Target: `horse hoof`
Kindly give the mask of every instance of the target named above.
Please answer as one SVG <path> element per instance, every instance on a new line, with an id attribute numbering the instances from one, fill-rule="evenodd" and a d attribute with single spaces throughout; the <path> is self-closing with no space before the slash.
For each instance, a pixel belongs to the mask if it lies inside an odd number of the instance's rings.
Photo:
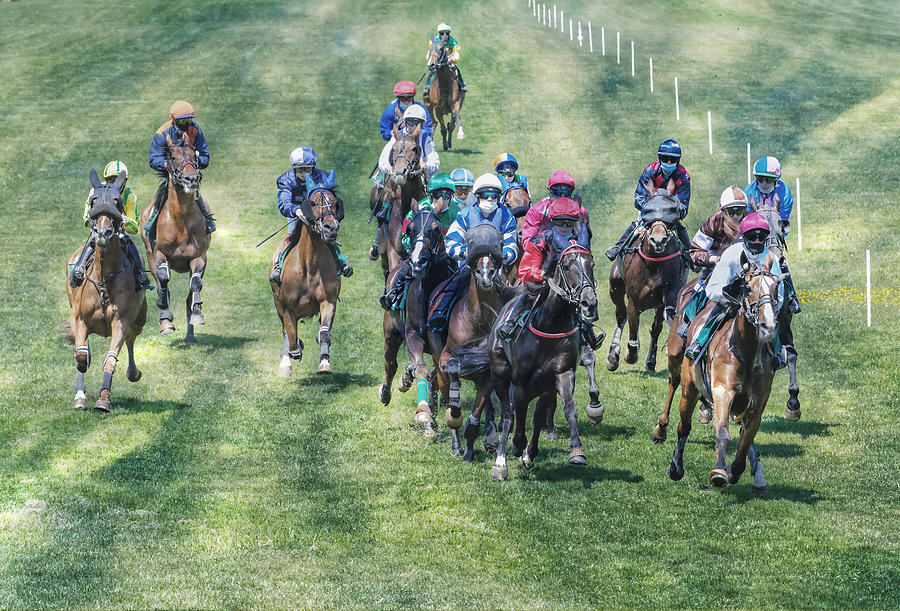
<path id="1" fill-rule="evenodd" d="M 423 425 L 423 429 L 422 433 L 425 438 L 432 438 L 436 436 L 436 431 L 434 427 L 430 421 Z"/>
<path id="2" fill-rule="evenodd" d="M 575 465 L 583 466 L 587 465 L 586 455 L 581 448 L 573 448 L 570 453 L 569 458 L 569 463 Z"/>
<path id="3" fill-rule="evenodd" d="M 278 377 L 286 378 L 292 376 L 292 368 L 289 366 L 280 366 L 278 370 Z"/>
<path id="4" fill-rule="evenodd" d="M 494 465 L 491 470 L 490 475 L 494 480 L 501 481 L 505 481 L 508 477 L 508 471 L 507 467 L 499 467 Z"/>
<path id="5" fill-rule="evenodd" d="M 192 326 L 204 325 L 205 321 L 204 316 L 200 313 L 192 313 L 191 318 L 190 316 L 189 324 L 194 325 Z"/>
<path id="6" fill-rule="evenodd" d="M 411 387 L 413 382 L 413 378 L 411 373 L 407 372 L 402 375 L 399 383 L 398 388 L 401 392 L 407 392 Z"/>
<path id="7" fill-rule="evenodd" d="M 645 367 L 646 371 L 650 372 L 654 372 L 656 369 L 656 362 L 654 361 L 652 362 L 646 362 Z"/>
<path id="8" fill-rule="evenodd" d="M 459 416 L 454 418 L 452 415 L 452 410 L 449 406 L 445 411 L 445 420 L 447 424 L 451 429 L 458 430 L 462 426 L 463 420 L 462 413 L 460 412 Z"/>
<path id="9" fill-rule="evenodd" d="M 73 409 L 83 409 L 87 408 L 87 402 L 86 397 L 83 393 L 79 392 L 76 396 L 73 403 Z"/>
<path id="10" fill-rule="evenodd" d="M 472 449 L 467 446 L 462 457 L 463 461 L 470 464 L 473 463 L 474 453 Z"/>
<path id="11" fill-rule="evenodd" d="M 317 369 L 317 374 L 332 374 L 333 372 L 332 367 L 329 360 L 323 358 L 320 363 Z"/>
<path id="12" fill-rule="evenodd" d="M 767 494 L 767 486 L 763 485 L 765 486 L 752 486 L 752 489 L 755 495 L 759 496 L 763 496 Z"/>
<path id="13" fill-rule="evenodd" d="M 174 326 L 169 326 L 161 325 L 160 330 L 161 335 L 168 336 L 168 335 L 172 335 L 175 331 Z"/>
<path id="14" fill-rule="evenodd" d="M 789 407 L 785 407 L 785 417 L 788 421 L 795 422 L 800 420 L 801 416 L 801 411 L 798 405 L 797 409 L 792 409 Z"/>
<path id="15" fill-rule="evenodd" d="M 652 430 L 651 437 L 653 443 L 658 444 L 664 443 L 667 437 L 667 428 L 659 424 Z"/>
<path id="16" fill-rule="evenodd" d="M 712 417 L 712 411 L 705 407 L 701 407 L 698 411 L 697 418 L 699 423 L 703 424 L 707 424 L 711 421 Z"/>
<path id="17" fill-rule="evenodd" d="M 684 469 L 678 469 L 673 461 L 670 465 L 668 469 L 668 474 L 671 480 L 678 481 L 682 479 L 684 475 Z"/>
<path id="18" fill-rule="evenodd" d="M 559 438 L 555 432 L 554 430 L 548 430 L 547 433 L 547 440 L 550 441 L 554 442 L 559 440 Z"/>
<path id="19" fill-rule="evenodd" d="M 465 135 L 462 129 L 458 129 L 457 134 L 457 136 L 456 136 L 458 140 L 462 140 L 465 139 Z"/>
<path id="20" fill-rule="evenodd" d="M 616 371 L 619 365 L 619 360 L 617 359 L 608 359 L 606 365 L 607 370 L 613 372 L 611 371 Z"/>
<path id="21" fill-rule="evenodd" d="M 94 406 L 94 410 L 106 413 L 110 412 L 110 402 L 102 399 L 98 399 Z"/>
<path id="22" fill-rule="evenodd" d="M 142 373 L 138 368 L 133 370 L 127 370 L 126 375 L 127 379 L 131 382 L 137 382 L 142 378 Z"/>
<path id="23" fill-rule="evenodd" d="M 599 402 L 595 403 L 590 403 L 587 408 L 586 411 L 589 423 L 595 425 L 599 425 L 602 421 L 605 412 L 603 405 Z"/>
<path id="24" fill-rule="evenodd" d="M 379 387 L 379 398 L 380 402 L 384 405 L 389 405 L 391 398 L 391 389 L 389 385 L 383 382 Z"/>
<path id="25" fill-rule="evenodd" d="M 196 343 L 196 339 L 194 335 L 190 334 L 185 336 L 184 341 L 186 343 L 192 344 Z"/>
<path id="26" fill-rule="evenodd" d="M 526 453 L 520 457 L 519 463 L 524 469 L 529 470 L 533 467 L 534 462 L 532 458 Z"/>
<path id="27" fill-rule="evenodd" d="M 728 483 L 728 476 L 725 470 L 720 469 L 716 469 L 711 471 L 709 477 L 709 481 L 712 486 L 717 488 L 721 488 L 725 487 Z"/>
<path id="28" fill-rule="evenodd" d="M 462 456 L 462 451 L 458 448 L 453 448 L 450 453 L 451 457 L 458 457 Z"/>
<path id="29" fill-rule="evenodd" d="M 630 352 L 625 354 L 624 361 L 628 364 L 633 364 L 637 362 L 637 354 L 632 355 Z"/>
<path id="30" fill-rule="evenodd" d="M 511 453 L 513 456 L 520 457 L 523 455 L 525 449 L 524 445 L 523 447 L 519 447 L 514 444 L 516 443 L 513 443 Z"/>

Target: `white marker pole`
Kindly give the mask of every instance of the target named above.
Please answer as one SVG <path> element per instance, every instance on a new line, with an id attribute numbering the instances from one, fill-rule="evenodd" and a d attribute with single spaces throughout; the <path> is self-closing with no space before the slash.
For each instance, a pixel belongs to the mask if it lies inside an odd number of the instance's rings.
<path id="1" fill-rule="evenodd" d="M 564 11 L 560 10 L 560 32 L 563 33 L 564 31 Z"/>
<path id="2" fill-rule="evenodd" d="M 555 28 L 557 25 L 557 8 L 555 4 L 553 7 L 553 27 Z"/>
<path id="3" fill-rule="evenodd" d="M 574 40 L 573 33 L 573 26 L 572 19 L 569 19 L 569 25 L 570 41 L 572 41 Z"/>
<path id="4" fill-rule="evenodd" d="M 631 41 L 631 76 L 634 77 L 635 75 L 634 54 L 634 41 Z"/>
<path id="5" fill-rule="evenodd" d="M 591 23 L 592 22 L 588 21 L 589 46 L 590 52 L 591 53 L 593 53 L 592 36 L 592 32 Z"/>
<path id="6" fill-rule="evenodd" d="M 541 13 L 542 13 L 541 19 L 541 23 L 546 26 L 546 4 L 542 2 L 542 9 Z"/>
<path id="7" fill-rule="evenodd" d="M 867 326 L 871 328 L 871 290 L 870 267 L 870 250 L 866 249 L 866 299 L 867 321 Z"/>
<path id="8" fill-rule="evenodd" d="M 747 146 L 747 183 L 750 184 L 751 180 L 751 159 L 750 144 L 748 141 Z"/>
<path id="9" fill-rule="evenodd" d="M 653 65 L 652 58 L 653 57 L 649 58 L 650 74 L 650 91 L 652 92 L 654 91 L 653 76 Z"/>
<path id="10" fill-rule="evenodd" d="M 712 155 L 712 139 L 711 116 L 711 111 L 708 111 L 708 130 L 709 150 L 709 154 Z"/>
<path id="11" fill-rule="evenodd" d="M 605 48 L 605 27 L 601 26 L 601 41 L 602 55 L 604 56 L 606 55 Z"/>
<path id="12" fill-rule="evenodd" d="M 620 64 L 620 32 L 617 32 L 616 38 L 617 58 L 617 64 Z"/>
<path id="13" fill-rule="evenodd" d="M 675 88 L 675 99 L 676 121 L 680 121 L 679 101 L 678 94 L 678 82 L 676 76 L 674 80 Z"/>
<path id="14" fill-rule="evenodd" d="M 802 251 L 802 219 L 800 203 L 799 198 L 799 176 L 796 179 L 796 190 L 794 196 L 794 201 L 796 205 L 797 209 L 797 231 L 798 247 L 798 251 Z"/>
<path id="15" fill-rule="evenodd" d="M 537 14 L 536 5 L 536 1 L 533 5 L 532 3 L 533 12 L 533 16 L 536 16 Z"/>

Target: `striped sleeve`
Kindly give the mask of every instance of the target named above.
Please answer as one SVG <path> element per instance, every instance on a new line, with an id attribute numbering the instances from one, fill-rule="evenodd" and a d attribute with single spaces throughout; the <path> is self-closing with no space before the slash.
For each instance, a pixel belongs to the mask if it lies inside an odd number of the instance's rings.
<path id="1" fill-rule="evenodd" d="M 455 260 L 462 261 L 465 257 L 465 242 L 468 226 L 467 218 L 465 212 L 468 208 L 457 214 L 456 218 L 450 226 L 446 234 L 445 241 L 447 254 Z"/>
<path id="2" fill-rule="evenodd" d="M 504 261 L 511 262 L 515 260 L 518 255 L 517 238 L 517 226 L 514 217 L 506 210 L 504 215 L 503 238 L 503 257 Z"/>

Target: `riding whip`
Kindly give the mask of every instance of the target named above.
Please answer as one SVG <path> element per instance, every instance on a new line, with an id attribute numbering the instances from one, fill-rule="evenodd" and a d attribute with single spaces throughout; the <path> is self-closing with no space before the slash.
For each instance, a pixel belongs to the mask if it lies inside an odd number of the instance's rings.
<path id="1" fill-rule="evenodd" d="M 263 240 L 255 246 L 258 247 L 279 233 L 284 229 L 290 225 L 296 219 L 291 219 L 290 221 Z"/>
<path id="2" fill-rule="evenodd" d="M 416 81 L 416 85 L 418 85 L 421 81 L 429 72 L 429 70 L 426 70 L 420 78 Z"/>

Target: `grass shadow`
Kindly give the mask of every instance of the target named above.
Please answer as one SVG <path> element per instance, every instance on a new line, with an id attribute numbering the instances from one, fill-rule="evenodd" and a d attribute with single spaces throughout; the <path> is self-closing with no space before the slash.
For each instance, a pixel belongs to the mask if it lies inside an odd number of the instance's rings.
<path id="1" fill-rule="evenodd" d="M 781 485 L 769 485 L 766 494 L 759 496 L 754 493 L 750 482 L 752 478 L 748 478 L 745 485 L 742 477 L 742 483 L 729 486 L 721 491 L 724 495 L 733 496 L 732 504 L 742 504 L 752 500 L 769 501 L 787 501 L 809 505 L 814 505 L 828 498 L 812 489 Z"/>
<path id="2" fill-rule="evenodd" d="M 819 422 L 802 420 L 797 422 L 792 422 L 782 417 L 778 417 L 773 420 L 764 420 L 760 426 L 760 431 L 768 433 L 785 433 L 798 434 L 804 439 L 811 436 L 822 437 L 831 436 L 830 428 L 842 425 L 835 423 L 823 423 Z"/>
<path id="3" fill-rule="evenodd" d="M 196 339 L 196 343 L 188 343 L 184 341 L 184 335 L 179 335 L 177 328 L 174 336 L 175 340 L 168 347 L 178 350 L 202 350 L 205 354 L 209 354 L 218 349 L 233 349 L 240 348 L 246 344 L 257 340 L 257 338 L 234 336 L 223 336 L 198 332 L 195 327 Z"/>
<path id="4" fill-rule="evenodd" d="M 789 458 L 803 456 L 805 453 L 804 449 L 798 444 L 786 443 L 755 443 L 762 457 L 770 457 Z"/>
<path id="5" fill-rule="evenodd" d="M 136 413 L 155 413 L 159 414 L 174 411 L 180 411 L 190 408 L 191 404 L 167 400 L 159 400 L 155 401 L 140 399 L 134 399 L 126 402 L 119 403 L 118 405 L 114 404 L 110 414 L 111 417 Z"/>
<path id="6" fill-rule="evenodd" d="M 381 382 L 379 378 L 370 373 L 359 373 L 337 372 L 327 375 L 316 374 L 313 370 L 310 370 L 310 375 L 297 378 L 296 385 L 300 387 L 314 387 L 330 394 L 341 391 L 351 386 L 361 387 L 372 387 Z M 374 395 L 377 401 L 377 390 Z"/>
<path id="7" fill-rule="evenodd" d="M 470 149 L 452 149 L 449 151 L 445 151 L 445 153 L 457 153 L 465 156 L 478 155 L 483 155 L 484 152 Z"/>
<path id="8" fill-rule="evenodd" d="M 547 468 L 546 464 L 538 463 L 535 470 L 528 472 L 537 480 L 550 482 L 565 481 L 579 481 L 588 489 L 594 482 L 607 481 L 619 481 L 627 483 L 639 483 L 643 481 L 643 477 L 627 469 L 607 469 L 590 465 L 586 466 L 571 465 L 567 463 L 559 464 L 553 468 Z M 558 452 L 558 454 L 567 456 L 568 452 Z M 545 456 L 545 461 L 550 459 Z"/>

